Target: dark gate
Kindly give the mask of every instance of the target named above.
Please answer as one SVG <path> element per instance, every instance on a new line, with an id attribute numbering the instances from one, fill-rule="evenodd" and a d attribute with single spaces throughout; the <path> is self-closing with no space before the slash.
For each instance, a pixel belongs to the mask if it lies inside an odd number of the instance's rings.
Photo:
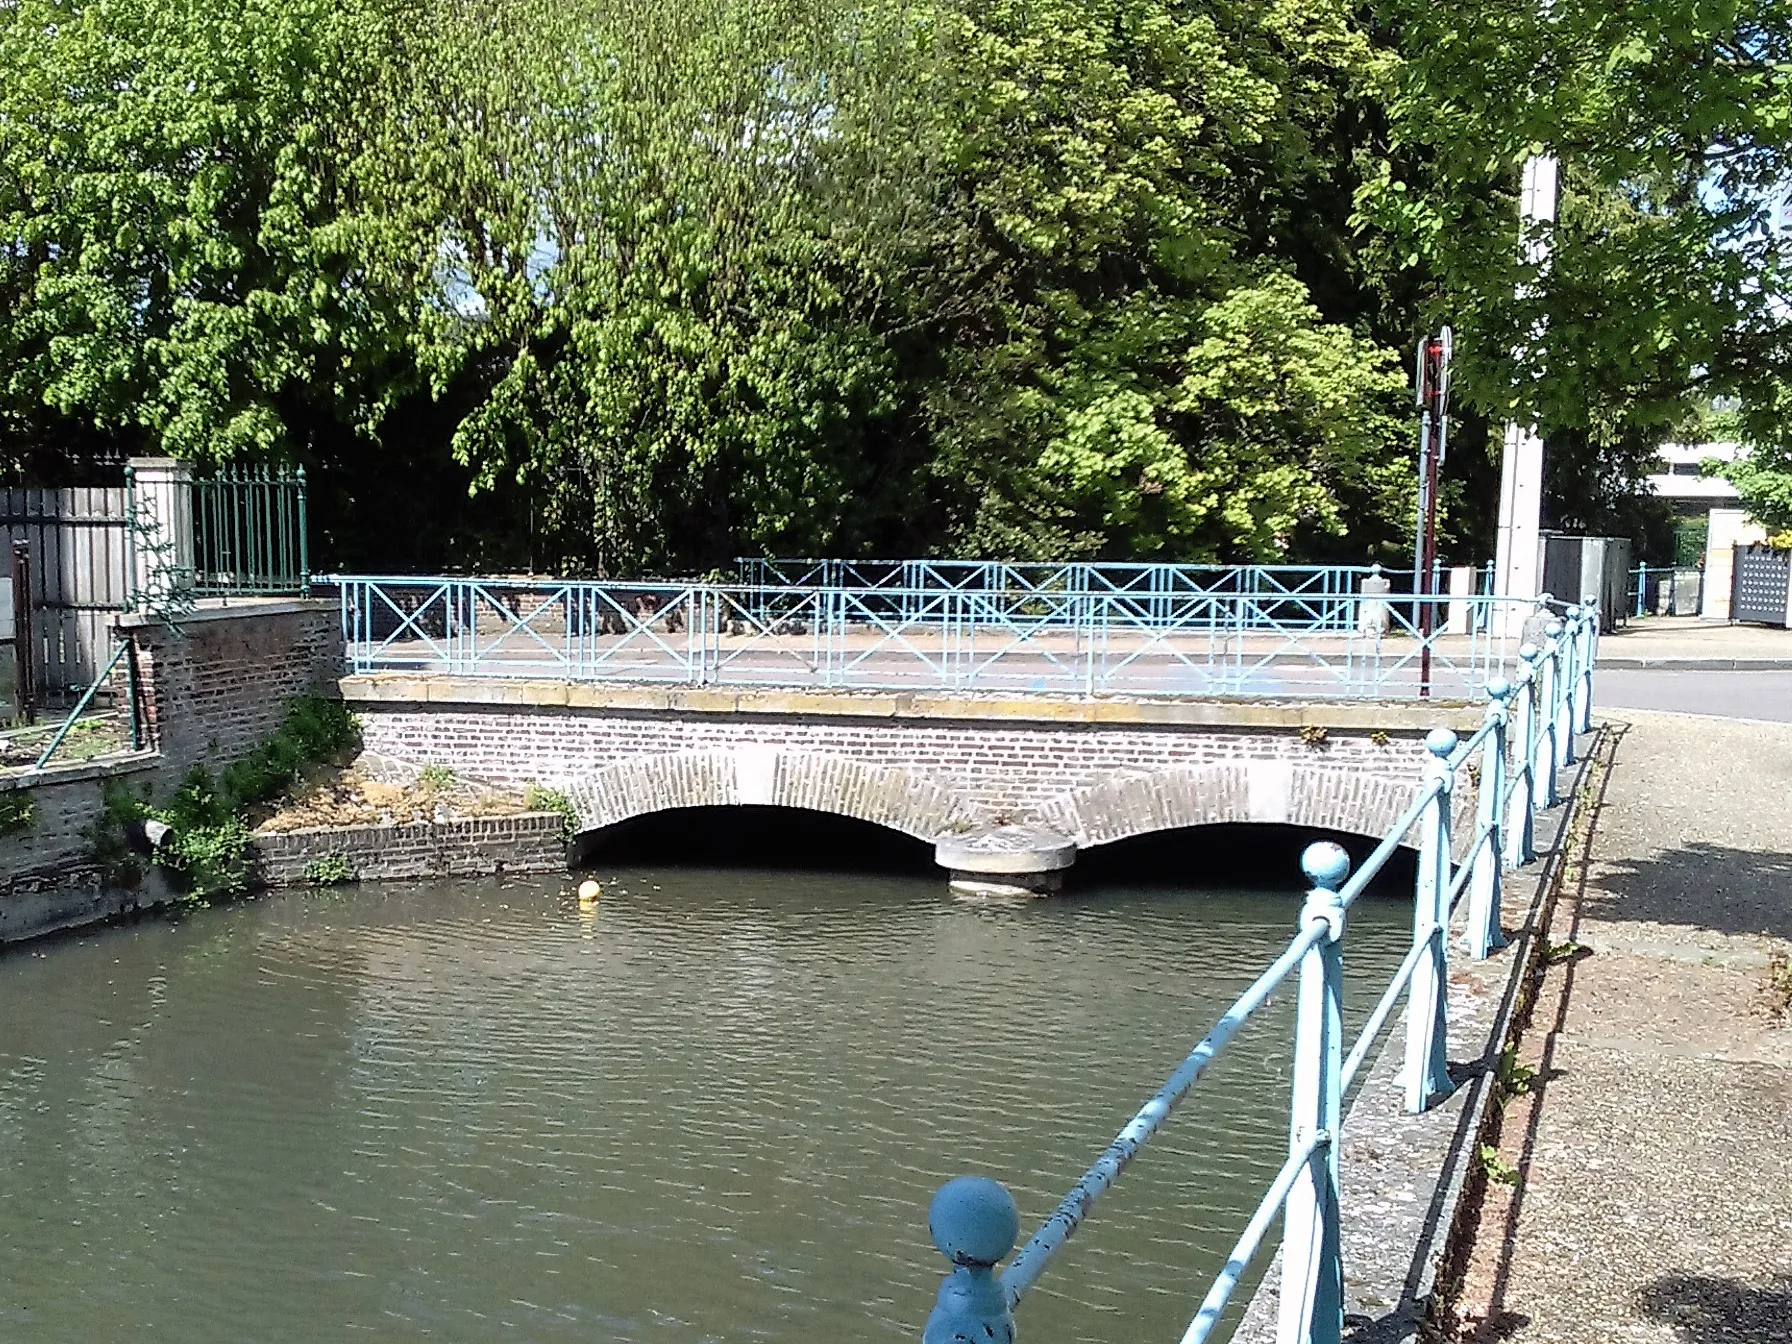
<path id="1" fill-rule="evenodd" d="M 1730 616 L 1733 620 L 1785 627 L 1788 623 L 1789 598 L 1792 594 L 1792 552 L 1761 546 L 1739 546 L 1735 548 Z"/>
<path id="2" fill-rule="evenodd" d="M 15 601 L 30 602 L 33 669 L 39 694 L 52 699 L 78 694 L 95 679 L 112 652 L 111 627 L 127 604 L 129 563 L 126 492 L 122 486 L 84 488 L 0 488 L 0 542 L 9 555 L 15 542 L 25 542 L 29 553 L 30 593 L 15 595 Z"/>

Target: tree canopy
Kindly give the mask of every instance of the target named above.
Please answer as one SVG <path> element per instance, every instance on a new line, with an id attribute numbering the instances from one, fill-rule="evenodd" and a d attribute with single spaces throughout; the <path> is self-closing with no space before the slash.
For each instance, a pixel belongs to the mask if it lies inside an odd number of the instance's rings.
<path id="1" fill-rule="evenodd" d="M 1414 497 L 1407 351 L 1427 323 L 1456 323 L 1466 424 L 1452 468 L 1458 548 L 1471 559 L 1488 546 L 1486 424 L 1534 416 L 1550 439 L 1554 512 L 1594 522 L 1620 513 L 1655 444 L 1710 395 L 1736 396 L 1762 442 L 1785 435 L 1785 238 L 1769 218 L 1792 134 L 1786 26 L 1767 0 L 1560 0 L 1548 8 L 1280 0 L 311 0 L 14 0 L 0 24 L 0 470 L 50 472 L 104 451 L 306 461 L 340 562 L 533 564 L 600 572 L 707 569 L 742 551 L 1242 559 L 1398 558 L 1409 540 Z M 1518 260 L 1514 192 L 1524 156 L 1546 145 L 1567 165 L 1552 269 L 1529 275 Z"/>
<path id="2" fill-rule="evenodd" d="M 1556 506 L 1595 526 L 1619 511 L 1660 445 L 1717 399 L 1740 403 L 1746 435 L 1759 442 L 1788 442 L 1788 378 L 1792 373 L 1792 219 L 1785 214 L 1792 167 L 1792 22 L 1776 0 L 1566 0 L 1542 4 L 1478 3 L 1450 8 L 1404 4 L 1391 11 L 1403 57 L 1390 80 L 1390 152 L 1360 194 L 1367 233 L 1392 261 L 1428 268 L 1433 277 L 1427 308 L 1455 319 L 1463 357 L 1459 383 L 1471 404 L 1489 416 L 1534 420 L 1550 443 Z M 1547 149 L 1563 161 L 1559 223 L 1547 230 L 1552 256 L 1546 272 L 1525 263 L 1514 243 L 1515 189 L 1523 160 Z"/>

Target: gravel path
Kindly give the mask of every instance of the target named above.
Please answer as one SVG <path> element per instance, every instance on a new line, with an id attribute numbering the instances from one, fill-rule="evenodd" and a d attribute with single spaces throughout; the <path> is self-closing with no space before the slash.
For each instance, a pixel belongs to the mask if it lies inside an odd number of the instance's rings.
<path id="1" fill-rule="evenodd" d="M 1537 1077 L 1503 1112 L 1500 1158 L 1520 1171 L 1516 1187 L 1490 1183 L 1460 1295 L 1458 1337 L 1537 1344 L 1770 1344 L 1792 1343 L 1792 1028 L 1771 1015 L 1770 960 L 1792 937 L 1792 726 L 1613 711 L 1620 730 L 1587 864 L 1572 870 L 1549 935 L 1556 948 L 1518 1057 Z"/>

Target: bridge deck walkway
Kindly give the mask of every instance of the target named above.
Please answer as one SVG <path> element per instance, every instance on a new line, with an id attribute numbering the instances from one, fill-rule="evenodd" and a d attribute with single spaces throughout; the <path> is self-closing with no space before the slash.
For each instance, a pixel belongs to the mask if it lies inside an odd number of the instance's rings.
<path id="1" fill-rule="evenodd" d="M 1752 1344 L 1792 1340 L 1792 1024 L 1773 1014 L 1771 960 L 1792 948 L 1792 726 L 1615 710 L 1623 724 L 1587 864 L 1569 879 L 1549 936 L 1561 951 L 1548 971 L 1521 1051 L 1537 1080 L 1504 1111 L 1501 1157 L 1520 1171 L 1515 1188 L 1490 1183 L 1458 1307 L 1460 1339 L 1540 1343 Z"/>
<path id="2" fill-rule="evenodd" d="M 996 630 L 852 631 L 842 637 L 720 633 L 693 643 L 683 631 L 591 636 L 571 642 L 557 632 L 485 629 L 459 640 L 383 637 L 349 650 L 357 671 L 456 672 L 495 678 L 556 678 L 617 682 L 698 682 L 737 685 L 1044 691 L 1091 685 L 1099 691 L 1144 695 L 1240 694 L 1412 698 L 1422 680 L 1418 641 L 1397 635 L 1378 642 L 1365 636 L 1327 632 L 1285 636 L 1217 631 L 1202 635 L 1078 637 L 1052 630 L 1023 638 Z M 1433 641 L 1430 683 L 1437 697 L 1479 700 L 1489 675 L 1513 671 L 1516 644 L 1441 635 Z"/>

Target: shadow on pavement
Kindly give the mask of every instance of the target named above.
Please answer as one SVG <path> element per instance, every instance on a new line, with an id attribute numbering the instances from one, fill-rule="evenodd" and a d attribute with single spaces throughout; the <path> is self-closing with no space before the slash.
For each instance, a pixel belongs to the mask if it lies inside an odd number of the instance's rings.
<path id="1" fill-rule="evenodd" d="M 1783 1344 L 1792 1339 L 1792 1276 L 1777 1275 L 1765 1289 L 1718 1277 L 1669 1275 L 1650 1280 L 1639 1292 L 1639 1304 L 1644 1315 L 1671 1326 L 1686 1344 Z"/>
<path id="2" fill-rule="evenodd" d="M 1604 864 L 1586 893 L 1582 917 L 1608 921 L 1651 921 L 1671 925 L 1689 925 L 1726 934 L 1792 936 L 1792 853 L 1738 849 L 1706 842 L 1694 842 L 1649 858 Z"/>

